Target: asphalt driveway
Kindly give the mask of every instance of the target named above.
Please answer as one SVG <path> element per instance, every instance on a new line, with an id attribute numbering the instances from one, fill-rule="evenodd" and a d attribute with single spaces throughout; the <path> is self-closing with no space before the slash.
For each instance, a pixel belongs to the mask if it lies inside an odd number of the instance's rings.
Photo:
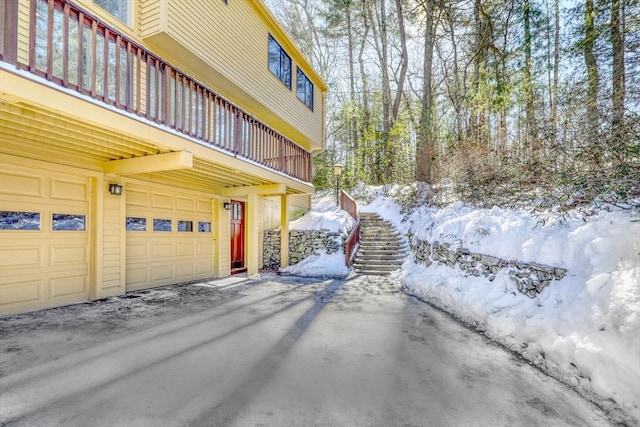
<path id="1" fill-rule="evenodd" d="M 0 424 L 34 426 L 458 426 L 602 426 L 611 425 L 600 410 L 565 387 L 426 304 L 402 293 L 396 284 L 386 278 L 356 277 L 346 280 L 315 280 L 271 276 L 256 282 L 219 281 L 153 289 L 111 299 L 0 319 Z"/>

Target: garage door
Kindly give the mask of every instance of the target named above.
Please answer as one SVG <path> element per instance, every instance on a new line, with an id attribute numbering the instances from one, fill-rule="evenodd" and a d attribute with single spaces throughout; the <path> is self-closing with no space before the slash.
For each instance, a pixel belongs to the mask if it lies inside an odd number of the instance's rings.
<path id="1" fill-rule="evenodd" d="M 88 300 L 90 289 L 90 207 L 91 179 L 84 176 L 31 169 L 0 163 L 0 313 L 4 314 L 55 306 Z"/>
<path id="2" fill-rule="evenodd" d="M 126 287 L 128 291 L 212 277 L 214 273 L 214 243 L 212 229 L 212 202 L 210 198 L 140 185 L 128 184 L 126 194 L 127 207 L 126 230 Z"/>

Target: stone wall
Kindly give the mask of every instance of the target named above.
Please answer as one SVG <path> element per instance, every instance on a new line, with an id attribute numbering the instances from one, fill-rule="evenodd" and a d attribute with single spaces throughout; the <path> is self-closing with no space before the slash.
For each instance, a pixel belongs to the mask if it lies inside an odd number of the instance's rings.
<path id="1" fill-rule="evenodd" d="M 331 232 L 324 230 L 291 230 L 289 233 L 289 265 L 293 265 L 310 256 L 319 254 L 320 250 L 324 250 L 328 255 L 343 249 L 343 240 L 339 233 Z M 280 265 L 280 229 L 270 229 L 264 231 L 263 255 L 264 267 L 277 269 Z"/>
<path id="2" fill-rule="evenodd" d="M 561 280 L 567 273 L 566 268 L 554 267 L 532 262 L 530 263 L 503 259 L 485 254 L 473 253 L 467 249 L 461 247 L 453 249 L 449 243 L 440 243 L 436 241 L 431 243 L 414 238 L 410 239 L 415 262 L 424 264 L 428 266 L 435 263 L 451 267 L 458 266 L 466 276 L 484 276 L 490 281 L 494 280 L 497 273 L 503 270 L 507 270 L 509 276 L 516 287 L 520 292 L 532 298 L 539 294 L 542 290 L 553 282 Z"/>

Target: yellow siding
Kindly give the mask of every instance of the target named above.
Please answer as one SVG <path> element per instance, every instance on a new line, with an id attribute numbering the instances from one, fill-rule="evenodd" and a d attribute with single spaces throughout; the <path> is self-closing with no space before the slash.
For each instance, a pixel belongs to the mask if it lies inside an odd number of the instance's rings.
<path id="1" fill-rule="evenodd" d="M 268 33 L 275 33 L 256 12 L 250 1 L 214 2 L 207 0 L 167 0 L 165 14 L 167 21 L 165 29 L 155 1 L 144 7 L 141 16 L 141 33 L 148 37 L 160 29 L 183 46 L 202 62 L 215 70 L 271 112 L 276 114 L 288 125 L 281 128 L 276 120 L 261 113 L 244 98 L 230 99 L 287 135 L 286 126 L 296 129 L 317 146 L 323 146 L 323 98 L 316 75 L 306 64 L 295 61 L 294 52 L 287 52 L 292 58 L 292 89 L 287 88 L 268 68 Z M 314 112 L 296 97 L 296 69 L 298 65 L 314 84 Z M 202 70 L 186 70 L 194 73 L 208 85 L 224 94 L 228 87 L 218 87 L 219 81 Z M 175 57 L 182 55 L 170 50 L 164 53 Z M 277 41 L 285 48 L 285 41 L 273 34 Z M 148 8 L 151 16 L 144 16 Z M 187 67 L 191 64 L 177 64 Z M 203 25 L 193 25 L 198 21 Z M 306 145 L 304 141 L 295 141 Z M 157 43 L 166 46 L 163 42 Z"/>
<path id="2" fill-rule="evenodd" d="M 161 31 L 161 14 L 163 1 L 159 0 L 148 0 L 140 2 L 139 27 L 140 36 L 143 38 L 147 37 Z"/>
<path id="3" fill-rule="evenodd" d="M 263 219 L 262 224 L 265 229 L 278 228 L 280 227 L 280 209 L 281 203 L 280 196 L 268 197 L 263 200 Z M 303 214 L 311 208 L 311 195 L 307 194 L 298 194 L 288 196 L 288 213 L 290 221 L 297 219 Z"/>
<path id="4" fill-rule="evenodd" d="M 20 1 L 18 8 L 18 61 L 24 63 L 28 63 L 29 57 L 29 9 L 29 1 Z"/>
<path id="5" fill-rule="evenodd" d="M 120 196 L 114 196 L 104 191 L 103 215 L 102 268 L 102 280 L 99 284 L 100 288 L 99 293 L 101 297 L 116 295 L 124 293 L 125 289 L 125 278 L 123 277 L 124 265 L 124 228 L 123 219 L 124 215 L 123 202 L 124 199 Z M 116 182 L 117 179 L 107 179 L 103 185 L 107 187 L 109 182 Z"/>

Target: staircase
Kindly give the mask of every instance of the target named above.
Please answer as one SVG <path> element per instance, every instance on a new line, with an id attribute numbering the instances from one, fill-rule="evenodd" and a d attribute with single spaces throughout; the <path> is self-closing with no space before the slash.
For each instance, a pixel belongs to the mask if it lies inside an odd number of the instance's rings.
<path id="1" fill-rule="evenodd" d="M 361 238 L 360 247 L 354 261 L 354 269 L 356 273 L 367 275 L 386 275 L 393 271 L 397 270 L 404 261 L 409 251 L 408 247 L 404 239 L 396 229 L 388 222 L 375 213 L 360 213 L 361 227 Z"/>

